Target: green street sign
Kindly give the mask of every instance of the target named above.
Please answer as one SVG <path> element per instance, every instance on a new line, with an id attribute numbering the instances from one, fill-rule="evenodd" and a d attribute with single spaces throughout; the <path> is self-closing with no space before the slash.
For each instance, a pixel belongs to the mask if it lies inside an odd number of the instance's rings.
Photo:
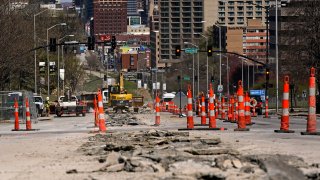
<path id="1" fill-rule="evenodd" d="M 192 54 L 196 54 L 198 50 L 197 48 L 185 48 L 185 53 Z"/>
<path id="2" fill-rule="evenodd" d="M 187 80 L 189 81 L 190 79 L 190 77 L 188 76 L 186 76 L 182 79 Z"/>

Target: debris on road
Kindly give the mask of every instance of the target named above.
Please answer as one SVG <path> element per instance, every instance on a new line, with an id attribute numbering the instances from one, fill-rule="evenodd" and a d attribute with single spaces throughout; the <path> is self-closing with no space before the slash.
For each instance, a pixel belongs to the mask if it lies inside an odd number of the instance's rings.
<path id="1" fill-rule="evenodd" d="M 107 118 L 106 122 L 107 126 L 120 126 L 129 125 L 133 126 L 140 125 L 144 125 L 146 124 L 142 122 L 131 113 L 127 113 L 119 114 L 115 113 L 113 114 L 109 114 L 109 118 Z"/>
<path id="2" fill-rule="evenodd" d="M 231 179 L 316 179 L 320 177 L 320 169 L 315 166 L 310 167 L 300 158 L 294 156 L 284 155 L 241 155 L 238 151 L 226 147 L 222 144 L 220 139 L 213 137 L 209 138 L 191 137 L 188 132 L 165 131 L 152 129 L 152 130 L 136 132 L 116 132 L 104 135 L 98 134 L 90 138 L 88 142 L 82 145 L 79 151 L 87 155 L 96 158 L 96 162 L 101 164 L 102 167 L 91 173 L 100 172 L 98 173 L 111 172 L 137 172 L 142 173 L 140 177 L 135 177 L 131 179 Z M 316 169 L 311 171 L 310 168 Z"/>

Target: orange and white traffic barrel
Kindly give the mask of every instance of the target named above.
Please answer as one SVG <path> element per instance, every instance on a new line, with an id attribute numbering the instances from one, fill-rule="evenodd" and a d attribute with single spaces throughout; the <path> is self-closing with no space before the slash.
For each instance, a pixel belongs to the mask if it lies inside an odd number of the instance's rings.
<path id="1" fill-rule="evenodd" d="M 14 107 L 15 109 L 14 114 L 15 118 L 14 129 L 11 131 L 19 131 L 19 114 L 18 110 L 19 108 L 18 103 L 16 98 L 15 97 L 14 103 Z"/>
<path id="2" fill-rule="evenodd" d="M 29 101 L 27 97 L 26 99 L 26 130 L 32 130 L 31 123 L 31 118 L 30 114 Z"/>
<path id="3" fill-rule="evenodd" d="M 282 109 L 281 123 L 280 130 L 275 130 L 275 132 L 280 133 L 292 133 L 295 131 L 289 130 L 289 76 L 285 76 L 284 80 L 283 91 Z"/>
<path id="4" fill-rule="evenodd" d="M 209 96 L 209 128 L 216 128 L 215 110 L 214 99 L 214 94 L 212 86 L 212 83 L 210 83 Z"/>
<path id="5" fill-rule="evenodd" d="M 155 111 L 156 109 L 156 113 L 155 116 L 156 114 L 155 119 L 155 125 L 158 125 L 156 126 L 160 125 L 160 106 L 159 108 L 160 99 L 157 95 L 156 97 L 156 106 Z"/>
<path id="6" fill-rule="evenodd" d="M 238 101 L 238 97 L 236 93 L 235 98 L 236 96 L 235 101 L 235 121 L 239 121 L 238 120 L 239 115 L 238 117 L 239 114 L 239 110 Z"/>
<path id="7" fill-rule="evenodd" d="M 201 125 L 206 125 L 206 119 L 205 104 L 205 99 L 203 94 L 202 93 L 201 100 Z"/>
<path id="8" fill-rule="evenodd" d="M 245 95 L 245 115 L 246 125 L 252 125 L 251 120 L 250 105 L 250 98 L 248 92 L 246 92 Z"/>
<path id="9" fill-rule="evenodd" d="M 218 104 L 218 100 L 216 99 L 214 99 L 215 103 L 215 117 L 219 118 L 218 117 L 218 113 L 219 109 L 218 110 L 219 105 Z"/>
<path id="10" fill-rule="evenodd" d="M 201 117 L 201 102 L 199 97 L 197 101 L 198 103 L 198 115 L 196 116 Z"/>
<path id="11" fill-rule="evenodd" d="M 194 128 L 193 113 L 193 106 L 192 97 L 191 86 L 189 85 L 188 84 L 187 100 L 188 104 L 187 105 L 187 127 L 188 129 L 192 129 Z"/>
<path id="12" fill-rule="evenodd" d="M 225 112 L 225 99 L 223 96 L 221 99 L 221 119 L 226 119 L 225 116 L 226 115 Z"/>
<path id="13" fill-rule="evenodd" d="M 312 67 L 310 70 L 309 85 L 309 109 L 307 121 L 307 125 L 306 132 L 301 132 L 301 135 L 320 135 L 320 132 L 317 132 L 317 128 L 316 126 L 317 122 L 316 117 L 316 83 L 315 72 L 315 68 Z"/>
<path id="14" fill-rule="evenodd" d="M 94 117 L 95 115 L 94 120 L 94 126 L 97 127 L 98 127 L 99 123 L 99 113 L 97 103 L 97 98 L 95 94 L 93 99 L 94 109 Z"/>
<path id="15" fill-rule="evenodd" d="M 102 132 L 106 132 L 105 118 L 104 113 L 104 109 L 103 107 L 102 96 L 100 88 L 98 91 L 98 102 L 99 118 L 99 131 Z"/>
<path id="16" fill-rule="evenodd" d="M 244 97 L 242 83 L 242 82 L 240 79 L 238 82 L 238 106 L 239 110 L 238 119 L 238 128 L 234 129 L 236 131 L 247 131 L 250 129 L 246 128 L 245 112 L 244 99 Z"/>
<path id="17" fill-rule="evenodd" d="M 230 109 L 231 117 L 230 121 L 233 122 L 235 122 L 235 113 L 234 108 L 235 100 L 233 96 L 231 96 L 230 101 L 230 106 L 231 104 Z"/>

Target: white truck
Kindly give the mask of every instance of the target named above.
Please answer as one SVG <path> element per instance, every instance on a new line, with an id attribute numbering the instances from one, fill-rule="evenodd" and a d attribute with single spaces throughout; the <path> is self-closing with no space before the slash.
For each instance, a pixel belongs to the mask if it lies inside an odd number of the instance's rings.
<path id="1" fill-rule="evenodd" d="M 41 96 L 35 96 L 37 95 L 33 96 L 35 105 L 36 105 L 38 116 L 42 116 L 43 114 L 44 112 L 45 114 L 44 104 L 43 100 Z"/>
<path id="2" fill-rule="evenodd" d="M 76 116 L 79 116 L 81 113 L 83 117 L 84 116 L 86 115 L 86 105 L 85 105 L 78 101 L 77 97 L 75 96 L 66 97 L 64 96 L 60 96 L 58 102 L 58 103 L 55 109 L 56 113 L 57 116 L 60 117 L 64 114 L 76 114 Z"/>

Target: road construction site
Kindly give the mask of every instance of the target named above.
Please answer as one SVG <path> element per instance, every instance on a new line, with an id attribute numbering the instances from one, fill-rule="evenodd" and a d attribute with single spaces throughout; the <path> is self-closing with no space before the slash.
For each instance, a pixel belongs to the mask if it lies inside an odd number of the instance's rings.
<path id="1" fill-rule="evenodd" d="M 1 123 L 0 128 L 0 141 L 1 147 L 0 162 L 0 173 L 1 179 L 298 179 L 320 179 L 320 136 L 303 136 L 299 133 L 306 130 L 307 116 L 290 116 L 290 129 L 295 133 L 274 133 L 280 126 L 280 118 L 272 113 L 268 119 L 262 116 L 252 117 L 253 125 L 247 126 L 251 130 L 242 132 L 234 131 L 238 124 L 223 121 L 217 118 L 217 127 L 224 127 L 219 131 L 207 130 L 198 130 L 178 131 L 178 129 L 186 128 L 187 118 L 172 114 L 168 112 L 161 112 L 160 126 L 154 126 L 155 118 L 154 110 L 147 107 L 138 113 L 110 114 L 106 116 L 106 133 L 99 133 L 98 128 L 94 126 L 94 113 L 89 113 L 84 117 L 67 116 L 63 117 L 54 117 L 50 119 L 32 124 L 32 128 L 37 131 L 10 131 L 14 128 L 12 123 Z M 194 116 L 194 124 L 200 124 L 201 118 Z"/>

